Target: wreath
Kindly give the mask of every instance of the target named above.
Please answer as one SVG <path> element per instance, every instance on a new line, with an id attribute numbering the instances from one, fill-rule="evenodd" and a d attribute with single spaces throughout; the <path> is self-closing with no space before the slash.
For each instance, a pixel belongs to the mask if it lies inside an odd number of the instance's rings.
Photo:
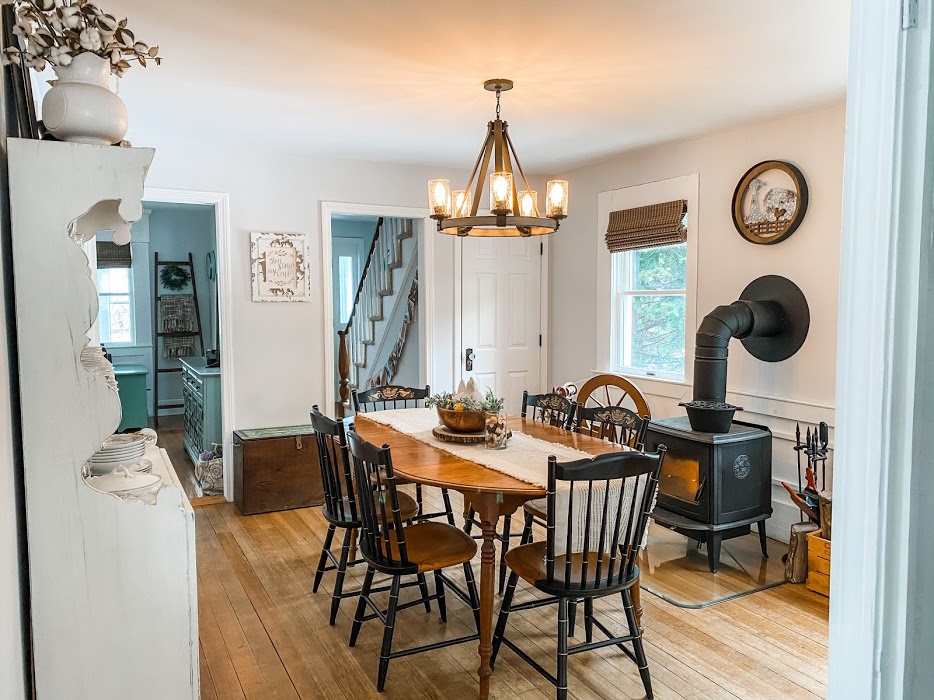
<path id="1" fill-rule="evenodd" d="M 160 274 L 160 279 L 162 286 L 169 290 L 176 291 L 183 289 L 189 283 L 191 276 L 187 270 L 178 265 L 170 265 L 163 268 Z"/>

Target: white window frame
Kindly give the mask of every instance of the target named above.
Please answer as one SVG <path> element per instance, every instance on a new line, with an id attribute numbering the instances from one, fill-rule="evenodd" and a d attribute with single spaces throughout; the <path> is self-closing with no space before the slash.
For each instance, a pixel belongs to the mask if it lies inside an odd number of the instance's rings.
<path id="1" fill-rule="evenodd" d="M 640 251 L 628 251 L 611 254 L 611 296 L 610 367 L 612 371 L 625 375 L 654 378 L 678 382 L 684 381 L 688 358 L 685 352 L 684 368 L 681 373 L 660 371 L 634 366 L 629 358 L 623 357 L 626 347 L 631 346 L 631 326 L 621 327 L 627 314 L 631 315 L 631 308 L 627 311 L 622 306 L 637 296 L 683 296 L 687 308 L 687 280 L 684 289 L 663 289 L 659 290 L 633 289 L 631 268 L 633 256 Z M 627 342 L 619 342 L 624 332 L 627 337 Z M 687 341 L 685 336 L 685 350 Z"/>
<path id="2" fill-rule="evenodd" d="M 100 290 L 99 280 L 95 279 L 98 289 L 99 305 L 101 297 L 109 297 L 124 296 L 128 297 L 128 302 L 130 318 L 130 331 L 131 337 L 129 341 L 118 341 L 106 340 L 101 336 L 101 343 L 109 348 L 126 347 L 135 347 L 137 342 L 137 319 L 136 298 L 134 284 L 134 276 L 132 268 L 123 268 L 128 270 L 128 292 L 104 292 Z M 103 269 L 97 268 L 96 275 L 103 271 Z"/>
<path id="3" fill-rule="evenodd" d="M 597 371 L 620 374 L 640 379 L 640 385 L 648 382 L 658 382 L 659 391 L 664 393 L 664 385 L 673 385 L 672 395 L 679 398 L 684 392 L 678 386 L 690 386 L 693 381 L 693 356 L 697 323 L 697 268 L 699 244 L 699 174 L 686 175 L 622 188 L 600 193 L 598 197 L 597 228 L 595 234 L 598 238 L 596 271 L 597 275 L 597 288 L 596 307 L 599 321 L 597 327 Z M 685 291 L 685 364 L 683 377 L 668 377 L 658 372 L 654 377 L 628 368 L 614 368 L 614 305 L 612 281 L 612 255 L 607 248 L 604 240 L 611 211 L 654 204 L 683 198 L 688 204 L 687 279 Z"/>

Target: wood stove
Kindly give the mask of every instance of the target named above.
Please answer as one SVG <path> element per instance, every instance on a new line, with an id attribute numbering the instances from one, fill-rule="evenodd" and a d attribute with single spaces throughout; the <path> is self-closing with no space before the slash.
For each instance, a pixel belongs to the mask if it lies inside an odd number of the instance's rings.
<path id="1" fill-rule="evenodd" d="M 767 427 L 734 421 L 727 433 L 708 433 L 691 430 L 689 418 L 685 416 L 650 422 L 645 439 L 645 450 L 653 452 L 663 443 L 668 449 L 659 480 L 659 494 L 653 517 L 657 523 L 707 545 L 709 570 L 715 573 L 719 568 L 720 547 L 723 540 L 750 534 L 751 524 L 757 524 L 763 556 L 767 557 L 765 522 L 772 514 L 771 495 L 771 433 Z"/>

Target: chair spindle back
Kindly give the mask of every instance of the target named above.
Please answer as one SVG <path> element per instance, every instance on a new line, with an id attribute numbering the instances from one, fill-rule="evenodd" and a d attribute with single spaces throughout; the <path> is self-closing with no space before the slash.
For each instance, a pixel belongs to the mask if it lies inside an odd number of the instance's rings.
<path id="1" fill-rule="evenodd" d="M 333 420 L 323 415 L 316 404 L 310 412 L 310 420 L 315 433 L 325 501 L 325 517 L 340 522 L 358 522 L 358 516 L 351 464 L 348 451 L 344 426 L 342 422 Z"/>
<path id="2" fill-rule="evenodd" d="M 532 420 L 557 427 L 568 428 L 572 425 L 574 418 L 575 404 L 565 397 L 553 393 L 534 395 L 530 395 L 528 391 L 524 391 L 522 401 L 521 416 L 526 419 L 528 408 L 532 408 L 531 416 Z"/>
<path id="3" fill-rule="evenodd" d="M 351 429 L 347 434 L 347 439 L 359 495 L 358 504 L 362 522 L 361 549 L 365 557 L 375 565 L 388 568 L 395 568 L 409 564 L 407 554 L 404 530 L 389 445 L 380 448 L 367 442 Z"/>
<path id="4" fill-rule="evenodd" d="M 386 385 L 360 392 L 353 390 L 352 397 L 355 412 L 364 413 L 372 411 L 402 408 L 415 408 L 419 406 L 419 401 L 424 402 L 430 395 L 430 386 L 426 385 L 424 389 L 391 385 Z"/>
<path id="5" fill-rule="evenodd" d="M 620 445 L 624 445 L 640 450 L 644 447 L 645 435 L 649 422 L 649 417 L 643 418 L 633 411 L 622 407 L 586 407 L 582 404 L 578 404 L 576 411 L 575 431 L 581 433 L 607 440 Z"/>
<path id="6" fill-rule="evenodd" d="M 633 575 L 650 513 L 654 505 L 659 473 L 667 449 L 660 445 L 657 453 L 625 452 L 603 455 L 593 459 L 558 464 L 554 456 L 550 457 L 547 496 L 546 551 L 546 583 L 550 586 L 567 590 L 595 590 L 623 586 Z M 568 517 L 564 554 L 556 556 L 556 524 L 559 482 L 566 482 L 567 511 L 562 506 L 561 517 Z M 583 546 L 577 546 L 579 535 L 574 532 L 576 514 L 581 512 L 580 498 L 586 499 L 583 505 L 584 521 Z"/>

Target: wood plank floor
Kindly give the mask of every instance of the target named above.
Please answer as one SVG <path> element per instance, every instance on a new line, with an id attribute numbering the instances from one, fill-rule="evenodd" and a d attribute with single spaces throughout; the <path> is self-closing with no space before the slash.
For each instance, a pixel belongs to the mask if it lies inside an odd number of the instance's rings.
<path id="1" fill-rule="evenodd" d="M 243 517 L 232 503 L 195 508 L 196 519 L 202 698 L 224 700 L 326 699 L 340 700 L 369 698 L 471 700 L 477 697 L 477 642 L 392 660 L 384 694 L 374 689 L 382 627 L 376 620 L 365 624 L 356 648 L 347 647 L 355 601 L 343 601 L 335 628 L 327 624 L 334 573 L 326 573 L 319 594 L 311 594 L 312 579 L 327 525 L 317 508 Z M 703 610 L 680 609 L 643 591 L 645 642 L 656 697 L 660 700 L 728 700 L 813 699 L 826 697 L 828 602 L 800 585 L 785 585 Z M 580 700 L 614 700 L 645 697 L 636 667 L 616 648 L 608 648 L 570 658 L 570 697 Z M 473 626 L 470 610 L 448 595 L 448 624 L 441 625 L 435 607 L 430 615 L 418 606 L 399 613 L 394 650 L 466 634 Z M 492 697 L 499 699 L 543 700 L 554 697 L 553 688 L 513 653 L 503 649 L 492 678 Z M 510 636 L 548 669 L 554 667 L 555 610 L 542 608 L 510 616 Z M 625 620 L 617 597 L 596 602 L 597 614 L 607 623 L 620 629 Z M 360 587 L 363 566 L 349 571 L 346 591 Z M 517 601 L 533 594 L 521 589 Z M 415 595 L 407 588 L 403 601 Z"/>

